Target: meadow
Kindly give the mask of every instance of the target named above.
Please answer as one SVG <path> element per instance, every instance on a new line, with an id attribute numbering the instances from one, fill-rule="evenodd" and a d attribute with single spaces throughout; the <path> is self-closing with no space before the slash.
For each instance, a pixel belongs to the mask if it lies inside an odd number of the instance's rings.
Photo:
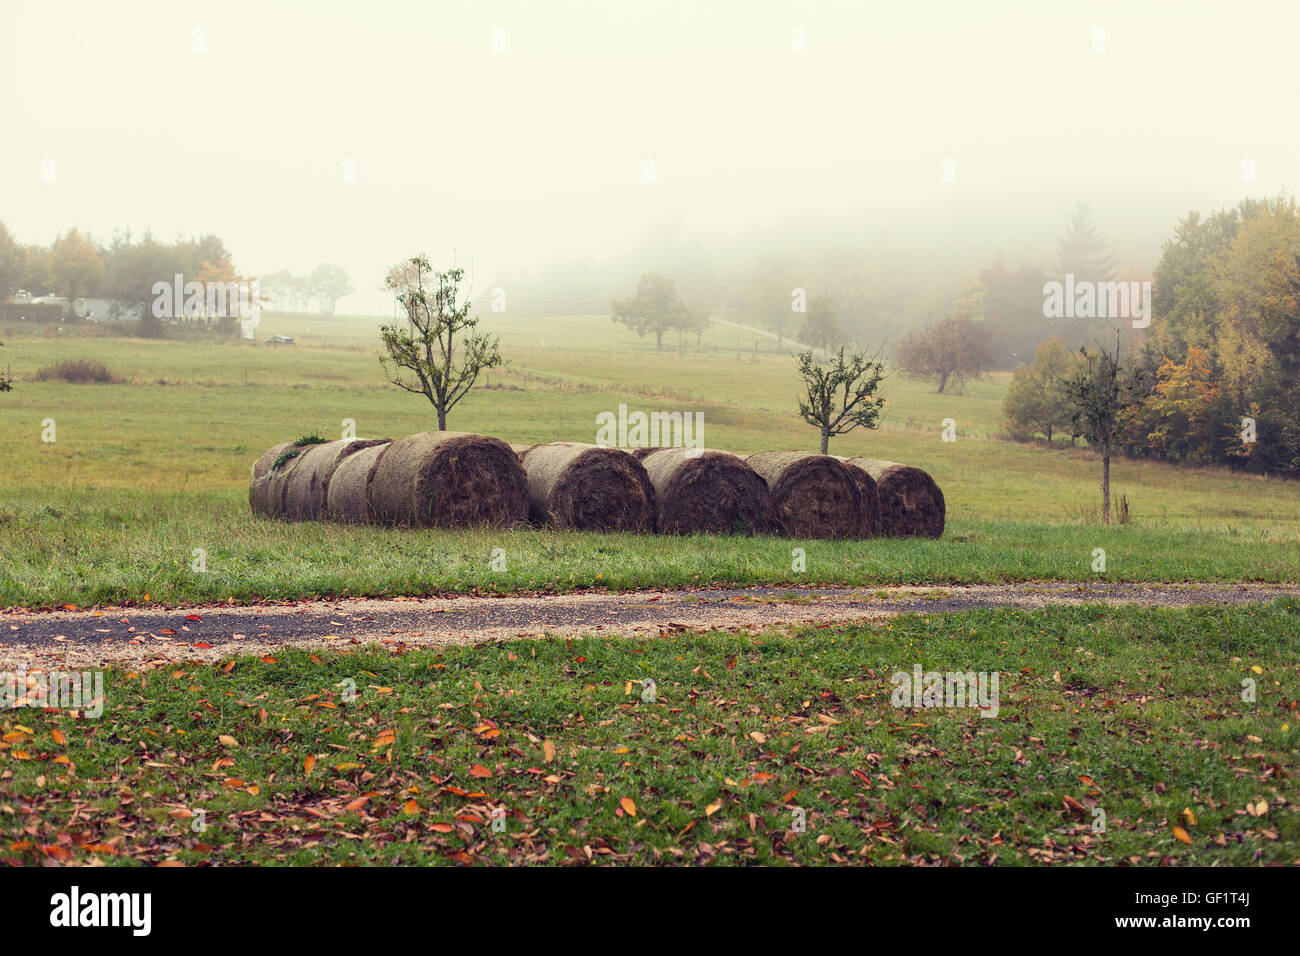
<path id="1" fill-rule="evenodd" d="M 17 387 L 0 398 L 0 607 L 271 598 L 759 583 L 910 583 L 1094 578 L 1093 551 L 1107 551 L 1107 579 L 1300 581 L 1300 483 L 1157 463 L 1116 460 L 1112 492 L 1128 500 L 1131 522 L 1103 528 L 1098 522 L 1100 463 L 1087 448 L 1046 447 L 1001 441 L 1000 403 L 1010 376 L 998 373 L 951 394 L 935 395 L 933 384 L 892 372 L 882 388 L 888 402 L 882 428 L 833 439 L 831 453 L 891 458 L 932 472 L 947 498 L 948 528 L 941 541 L 791 542 L 783 539 L 667 538 L 555 533 L 541 530 L 437 532 L 279 524 L 249 515 L 246 495 L 250 463 L 266 446 L 312 432 L 333 437 L 350 418 L 362 437 L 394 436 L 436 427 L 429 404 L 386 383 L 378 364 L 375 319 L 265 314 L 257 345 L 209 338 L 154 341 L 49 329 L 0 329 Z M 815 447 L 816 432 L 797 416 L 795 362 L 769 341 L 715 325 L 700 342 L 666 343 L 663 352 L 602 315 L 512 319 L 488 314 L 483 327 L 501 333 L 508 368 L 494 370 L 449 415 L 451 429 L 487 432 L 509 441 L 594 440 L 597 414 L 618 409 L 702 411 L 706 444 L 741 453 Z M 36 370 L 57 359 L 102 361 L 121 382 L 83 385 L 33 381 Z M 808 572 L 791 572 L 790 550 L 798 544 L 808 549 Z M 488 557 L 494 546 L 508 550 L 508 571 L 492 572 Z M 940 421 L 956 421 L 957 442 L 940 441 Z M 273 333 L 294 336 L 295 346 L 260 345 Z M 206 554 L 206 571 L 192 571 L 194 548 Z"/>
<path id="2" fill-rule="evenodd" d="M 97 720 L 34 709 L 0 714 L 4 814 L 0 814 L 0 863 L 41 864 L 651 864 L 1245 865 L 1295 863 L 1300 830 L 1292 782 L 1299 771 L 1300 605 L 1282 602 L 1247 608 L 1058 608 L 902 617 L 873 625 L 750 634 L 678 631 L 629 641 L 599 637 L 426 649 L 374 647 L 315 653 L 296 648 L 216 666 L 165 661 L 151 668 L 110 667 L 104 676 L 106 710 Z M 999 673 L 998 709 L 892 707 L 894 673 L 924 670 Z M 1259 685 L 1256 699 L 1242 699 L 1247 679 Z"/>

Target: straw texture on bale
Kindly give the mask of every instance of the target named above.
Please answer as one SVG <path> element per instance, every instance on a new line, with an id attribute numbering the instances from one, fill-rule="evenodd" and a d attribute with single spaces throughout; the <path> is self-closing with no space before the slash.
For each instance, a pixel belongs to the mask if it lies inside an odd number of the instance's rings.
<path id="1" fill-rule="evenodd" d="M 699 454 L 687 448 L 665 448 L 641 460 L 655 491 L 657 528 L 660 533 L 671 534 L 709 533 L 718 534 L 760 534 L 770 530 L 770 494 L 766 481 L 737 456 L 724 452 L 709 450 Z"/>
<path id="2" fill-rule="evenodd" d="M 943 534 L 946 515 L 946 507 L 942 492 L 931 476 L 922 469 L 895 462 L 854 457 L 850 463 L 864 469 L 875 479 L 879 498 L 880 534 L 894 537 L 920 536 L 938 538 Z"/>
<path id="3" fill-rule="evenodd" d="M 879 496 L 875 480 L 866 469 L 856 464 L 850 459 L 839 457 L 838 459 L 845 464 L 858 487 L 862 509 L 862 522 L 859 529 L 858 537 L 864 539 L 881 534 L 880 527 Z"/>
<path id="4" fill-rule="evenodd" d="M 655 493 L 644 468 L 633 456 L 620 449 L 573 442 L 553 442 L 534 446 L 523 456 L 522 463 L 526 474 L 529 515 L 534 522 L 560 528 L 641 533 L 653 532 L 655 528 Z"/>
<path id="5" fill-rule="evenodd" d="M 481 525 L 511 526 L 527 517 L 525 476 L 517 456 L 505 442 L 488 436 L 454 432 L 423 432 L 394 440 L 379 459 L 367 491 L 371 518 L 383 524 L 448 528 Z"/>
<path id="6" fill-rule="evenodd" d="M 293 446 L 293 442 L 281 442 L 271 447 L 258 458 L 253 466 L 250 481 L 249 497 L 250 507 L 253 513 L 276 517 L 279 513 L 279 503 L 272 500 L 272 482 L 268 476 L 272 467 L 279 457 Z M 281 487 L 276 483 L 275 487 L 278 491 Z"/>
<path id="7" fill-rule="evenodd" d="M 261 478 L 255 478 L 250 489 L 250 505 L 259 513 L 278 518 L 284 516 L 287 493 L 291 477 L 301 463 L 304 456 L 322 443 L 306 442 L 292 442 L 277 446 L 265 453 L 254 466 L 255 471 L 264 460 L 269 458 L 269 467 Z M 270 457 L 277 448 L 279 453 Z"/>
<path id="8" fill-rule="evenodd" d="M 372 521 L 368 503 L 368 488 L 378 462 L 392 442 L 384 441 L 358 450 L 342 459 L 338 464 L 330 478 L 327 486 L 325 515 L 332 520 L 347 523 L 368 523 Z"/>
<path id="9" fill-rule="evenodd" d="M 665 450 L 665 446 L 651 446 L 647 447 L 642 447 L 627 449 L 628 452 L 639 461 L 643 461 L 649 456 L 660 451 Z"/>
<path id="10" fill-rule="evenodd" d="M 833 457 L 807 453 L 770 451 L 748 456 L 746 463 L 766 481 L 771 495 L 771 511 L 774 524 L 788 537 L 850 539 L 858 537 L 862 521 L 860 493 L 848 467 Z"/>
<path id="11" fill-rule="evenodd" d="M 523 443 L 509 443 L 509 446 L 514 453 L 521 459 L 528 450 L 535 446 L 531 444 Z"/>
<path id="12" fill-rule="evenodd" d="M 312 445 L 304 448 L 286 479 L 284 491 L 282 517 L 291 520 L 316 520 L 326 517 L 328 485 L 339 464 L 351 455 L 365 448 L 387 443 L 387 440 L 361 439 L 348 439 Z"/>

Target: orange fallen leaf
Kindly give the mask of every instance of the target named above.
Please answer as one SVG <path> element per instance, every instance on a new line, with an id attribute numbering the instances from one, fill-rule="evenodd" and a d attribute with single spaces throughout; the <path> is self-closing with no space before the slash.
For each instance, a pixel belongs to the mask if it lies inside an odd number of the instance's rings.
<path id="1" fill-rule="evenodd" d="M 306 774 L 311 774 L 316 763 L 316 759 L 315 755 L 308 755 L 304 760 L 304 769 Z"/>
<path id="2" fill-rule="evenodd" d="M 487 778 L 492 776 L 492 771 L 480 764 L 475 764 L 470 769 L 471 776 L 478 778 Z"/>
<path id="3" fill-rule="evenodd" d="M 548 763 L 554 761 L 555 751 L 555 747 L 552 741 L 548 740 L 544 740 L 542 746 L 545 761 Z"/>
<path id="4" fill-rule="evenodd" d="M 624 797 L 620 799 L 620 805 L 625 813 L 626 813 L 630 816 L 636 816 L 637 809 L 633 800 L 629 797 Z"/>
<path id="5" fill-rule="evenodd" d="M 52 736 L 55 743 L 61 745 L 67 744 L 66 737 L 60 729 L 56 728 L 52 732 Z"/>
<path id="6" fill-rule="evenodd" d="M 1173 834 L 1175 838 L 1189 845 L 1192 845 L 1192 840 L 1189 834 L 1181 827 L 1175 826 L 1173 829 Z"/>
<path id="7" fill-rule="evenodd" d="M 417 815 L 419 812 L 419 806 L 416 800 L 412 799 L 408 799 L 405 803 L 403 809 L 404 813 L 408 815 Z"/>

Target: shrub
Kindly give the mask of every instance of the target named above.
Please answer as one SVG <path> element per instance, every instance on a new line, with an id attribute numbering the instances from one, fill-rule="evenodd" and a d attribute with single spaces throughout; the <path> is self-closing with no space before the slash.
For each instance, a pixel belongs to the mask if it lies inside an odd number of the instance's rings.
<path id="1" fill-rule="evenodd" d="M 69 359 L 52 363 L 41 368 L 35 373 L 35 380 L 43 382 L 56 381 L 78 384 L 92 384 L 115 383 L 122 381 L 119 377 L 110 372 L 103 363 L 82 359 Z"/>

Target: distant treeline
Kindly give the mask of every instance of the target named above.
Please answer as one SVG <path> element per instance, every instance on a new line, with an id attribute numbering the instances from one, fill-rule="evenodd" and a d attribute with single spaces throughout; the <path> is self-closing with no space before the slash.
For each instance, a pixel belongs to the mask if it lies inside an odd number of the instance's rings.
<path id="1" fill-rule="evenodd" d="M 1249 201 L 1204 217 L 1194 211 L 1183 219 L 1165 245 L 1153 278 L 1151 326 L 1129 332 L 1128 369 L 1143 384 L 1119 412 L 1118 446 L 1129 455 L 1163 460 L 1229 464 L 1256 472 L 1300 476 L 1300 211 L 1293 196 Z M 1074 435 L 1077 431 L 1064 385 L 1078 370 L 1078 356 L 1065 347 L 1080 344 L 1061 337 L 1039 345 L 1034 361 L 1016 372 L 1005 406 L 1010 432 L 1019 437 Z"/>

